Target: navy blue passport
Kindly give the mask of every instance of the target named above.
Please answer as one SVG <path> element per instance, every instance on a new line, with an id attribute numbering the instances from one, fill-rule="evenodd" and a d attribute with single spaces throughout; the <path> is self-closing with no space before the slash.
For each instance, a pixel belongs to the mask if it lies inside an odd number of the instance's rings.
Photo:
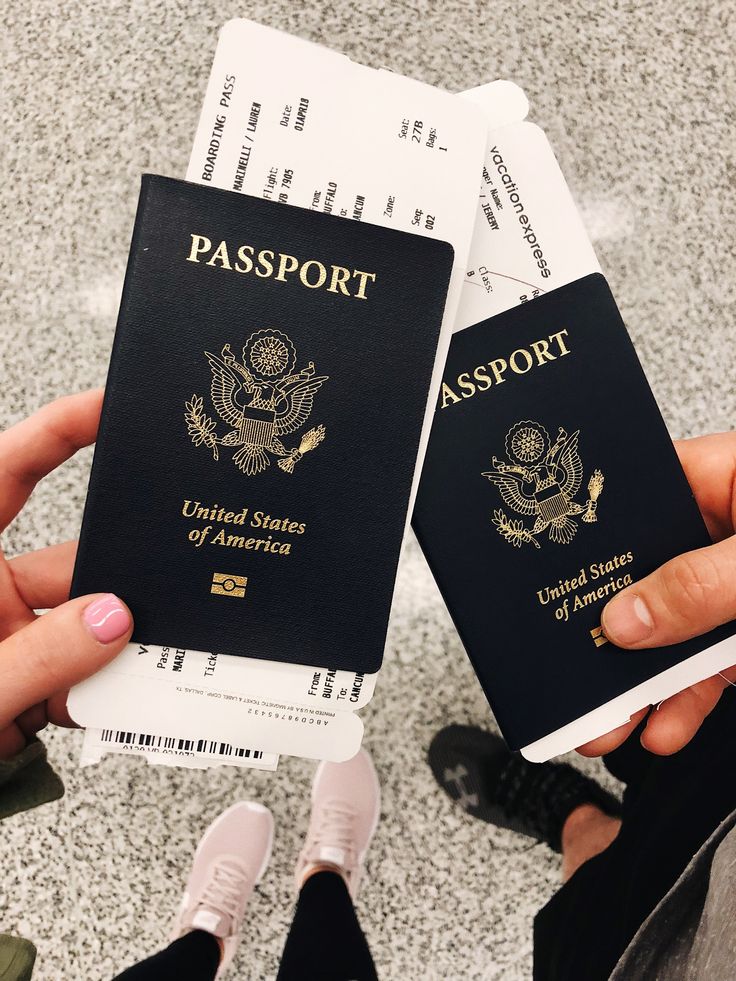
<path id="1" fill-rule="evenodd" d="M 412 479 L 453 257 L 448 243 L 194 184 L 147 175 L 143 179 L 73 580 L 72 596 L 100 590 L 117 592 L 134 611 L 135 641 L 373 673 L 380 666 Z"/>
<path id="2" fill-rule="evenodd" d="M 711 540 L 605 278 L 596 273 L 453 335 L 413 516 L 413 526 L 461 638 L 507 742 L 514 749 L 529 745 L 736 631 L 734 623 L 686 643 L 650 651 L 625 652 L 608 643 L 600 628 L 602 606 L 617 592 L 677 554 L 709 544 Z"/>

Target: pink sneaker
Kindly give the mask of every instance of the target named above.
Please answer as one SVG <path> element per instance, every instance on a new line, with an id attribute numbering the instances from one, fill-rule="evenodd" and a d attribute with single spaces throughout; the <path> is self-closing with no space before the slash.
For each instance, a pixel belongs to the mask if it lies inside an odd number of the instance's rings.
<path id="1" fill-rule="evenodd" d="M 353 759 L 342 763 L 322 762 L 316 771 L 312 791 L 312 811 L 305 844 L 298 859 L 296 871 L 297 892 L 301 888 L 309 872 L 317 866 L 324 865 L 335 867 L 344 877 L 351 895 L 355 898 L 365 855 L 376 828 L 380 814 L 380 784 L 369 753 L 363 749 Z"/>
<path id="2" fill-rule="evenodd" d="M 206 831 L 197 848 L 181 906 L 170 937 L 172 941 L 194 930 L 204 930 L 221 940 L 223 953 L 217 977 L 222 975 L 231 961 L 238 946 L 241 924 L 247 903 L 257 882 L 261 879 L 270 859 L 273 836 L 273 816 L 265 806 L 254 802 L 238 802 L 218 816 Z"/>

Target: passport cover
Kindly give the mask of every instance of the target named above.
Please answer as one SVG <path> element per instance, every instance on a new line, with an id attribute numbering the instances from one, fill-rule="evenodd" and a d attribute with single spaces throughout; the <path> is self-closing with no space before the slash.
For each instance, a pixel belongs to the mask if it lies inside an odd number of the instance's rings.
<path id="1" fill-rule="evenodd" d="M 98 591 L 114 591 L 130 605 L 135 618 L 134 641 L 373 673 L 380 667 L 409 495 L 453 257 L 449 243 L 163 177 L 144 175 L 73 578 L 72 596 Z"/>
<path id="2" fill-rule="evenodd" d="M 514 749 L 526 746 L 736 631 L 734 623 L 688 642 L 654 650 L 626 652 L 611 645 L 600 630 L 602 606 L 618 591 L 677 554 L 710 544 L 709 536 L 608 285 L 601 274 L 593 274 L 453 335 L 414 511 L 413 527 L 507 743 Z"/>

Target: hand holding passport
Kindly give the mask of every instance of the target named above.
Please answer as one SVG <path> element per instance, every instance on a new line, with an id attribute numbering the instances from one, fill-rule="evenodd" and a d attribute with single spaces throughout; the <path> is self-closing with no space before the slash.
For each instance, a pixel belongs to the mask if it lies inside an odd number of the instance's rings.
<path id="1" fill-rule="evenodd" d="M 97 671 L 119 654 L 131 636 L 132 620 L 129 611 L 115 596 L 88 596 L 66 602 L 75 553 L 73 541 L 17 556 L 10 560 L 0 553 L 0 662 L 3 672 L 3 684 L 0 688 L 0 760 L 10 760 L 23 752 L 47 723 L 63 726 L 71 725 L 66 705 L 68 688 Z M 58 399 L 0 434 L 0 531 L 17 518 L 40 479 L 62 465 L 79 449 L 95 441 L 103 393 L 97 389 Z M 63 784 L 53 775 L 38 781 L 40 794 L 48 793 L 51 800 L 63 794 Z M 45 615 L 37 616 L 35 609 L 50 609 Z"/>
<path id="2" fill-rule="evenodd" d="M 712 539 L 717 544 L 670 560 L 609 604 L 603 618 L 606 634 L 619 646 L 633 649 L 690 640 L 733 618 L 736 611 L 733 583 L 734 516 L 736 505 L 733 495 L 736 484 L 736 433 L 724 433 L 681 441 L 675 444 L 682 465 Z M 730 668 L 666 699 L 649 718 L 642 736 L 643 745 L 652 752 L 667 755 L 677 752 L 694 736 L 704 719 L 716 705 L 725 686 L 736 683 L 736 669 Z M 639 719 L 578 749 L 586 755 L 598 756 L 612 751 L 626 739 Z"/>
<path id="3" fill-rule="evenodd" d="M 601 627 L 601 611 L 609 600 L 675 554 L 707 546 L 711 541 L 604 278 L 596 273 L 454 335 L 413 519 L 416 533 L 508 743 L 534 759 L 567 751 L 627 719 L 644 704 L 674 695 L 695 658 L 711 661 L 705 669 L 709 675 L 734 663 L 733 623 L 714 630 L 708 635 L 628 656 L 608 641 Z M 452 535 L 447 529 L 447 502 L 450 495 L 464 505 L 453 510 Z"/>
<path id="4" fill-rule="evenodd" d="M 118 661 L 72 694 L 72 714 L 92 731 L 105 730 L 89 759 L 129 735 L 143 748 L 194 745 L 205 766 L 233 756 L 233 746 L 258 747 L 275 767 L 278 752 L 339 760 L 355 753 L 363 727 L 354 711 L 371 698 L 381 662 L 401 538 L 426 451 L 412 524 L 506 739 L 532 759 L 546 759 L 626 723 L 633 713 L 736 663 L 732 626 L 643 655 L 624 654 L 605 637 L 600 616 L 607 601 L 676 553 L 708 545 L 708 533 L 546 137 L 524 119 L 527 103 L 518 89 L 500 81 L 457 99 L 240 20 L 224 27 L 188 172 L 190 182 L 144 177 L 75 574 L 75 594 L 99 588 L 121 592 L 137 616 L 134 641 Z M 335 115 L 354 125 L 336 78 L 347 80 L 370 107 L 374 158 L 333 137 Z M 290 68 L 265 87 L 266 64 L 277 50 Z"/>

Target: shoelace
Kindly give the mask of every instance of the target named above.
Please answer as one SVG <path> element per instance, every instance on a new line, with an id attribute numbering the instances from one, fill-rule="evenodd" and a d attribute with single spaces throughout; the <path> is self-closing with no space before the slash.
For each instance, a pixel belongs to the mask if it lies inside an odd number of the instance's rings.
<path id="1" fill-rule="evenodd" d="M 329 800 L 323 803 L 319 819 L 315 822 L 304 852 L 310 855 L 324 847 L 336 848 L 342 850 L 345 854 L 343 866 L 347 871 L 352 867 L 355 861 L 353 836 L 353 823 L 355 816 L 355 811 L 346 802 L 338 800 Z"/>
<path id="2" fill-rule="evenodd" d="M 233 920 L 237 919 L 245 890 L 248 883 L 248 877 L 244 870 L 232 863 L 228 864 L 223 862 L 214 866 L 213 873 L 202 895 L 199 905 L 226 914 Z"/>

